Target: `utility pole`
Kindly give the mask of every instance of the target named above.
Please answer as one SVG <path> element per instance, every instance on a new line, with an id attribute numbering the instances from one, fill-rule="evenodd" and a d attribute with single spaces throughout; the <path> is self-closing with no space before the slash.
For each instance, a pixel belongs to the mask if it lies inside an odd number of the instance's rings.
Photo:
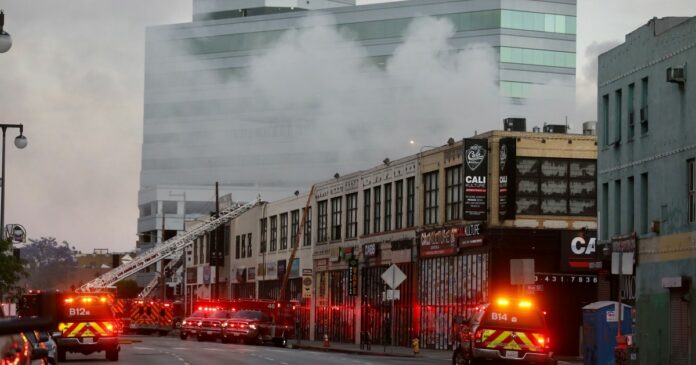
<path id="1" fill-rule="evenodd" d="M 160 276 L 161 298 L 164 302 L 166 295 L 166 291 L 165 284 L 166 286 L 165 269 L 165 260 L 163 260 L 159 263 L 160 265 Z M 164 212 L 164 208 L 163 206 L 162 215 L 162 234 L 161 243 L 164 243 L 166 241 L 165 234 L 166 230 L 165 229 L 165 223 L 166 223 L 165 219 L 166 215 Z"/>
<path id="2" fill-rule="evenodd" d="M 211 238 L 211 242 L 215 244 L 210 246 L 214 249 L 211 250 L 212 255 L 211 256 L 213 263 L 214 271 L 213 292 L 212 299 L 219 299 L 219 272 L 218 274 L 219 266 L 219 262 L 220 258 L 219 256 L 220 250 L 219 233 L 220 227 L 217 227 L 212 233 Z M 218 218 L 220 216 L 219 203 L 219 184 L 216 180 L 215 185 L 215 218 Z"/>

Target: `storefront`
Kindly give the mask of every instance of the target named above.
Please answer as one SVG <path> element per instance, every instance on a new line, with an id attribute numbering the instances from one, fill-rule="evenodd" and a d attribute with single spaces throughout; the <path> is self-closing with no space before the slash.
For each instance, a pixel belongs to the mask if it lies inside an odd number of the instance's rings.
<path id="1" fill-rule="evenodd" d="M 417 315 L 421 344 L 425 348 L 448 349 L 452 341 L 452 326 L 454 317 L 459 315 L 469 317 L 476 305 L 488 301 L 489 283 L 488 279 L 489 255 L 483 244 L 483 239 L 477 230 L 476 237 L 465 235 L 470 225 L 424 232 L 419 235 L 420 242 L 419 259 L 419 284 L 418 291 L 419 303 Z"/>

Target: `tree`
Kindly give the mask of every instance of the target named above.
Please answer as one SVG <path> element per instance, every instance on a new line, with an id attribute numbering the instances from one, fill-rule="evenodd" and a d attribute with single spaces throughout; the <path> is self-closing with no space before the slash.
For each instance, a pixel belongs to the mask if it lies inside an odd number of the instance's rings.
<path id="1" fill-rule="evenodd" d="M 32 289 L 54 289 L 66 287 L 70 284 L 73 279 L 70 274 L 76 270 L 77 264 L 69 244 L 64 241 L 59 244 L 54 237 L 41 237 L 39 240 L 29 239 L 29 243 L 21 249 L 21 256 L 26 266 L 29 276 L 29 284 Z"/>
<path id="2" fill-rule="evenodd" d="M 22 261 L 16 258 L 13 253 L 12 247 L 12 242 L 8 240 L 0 240 L 0 299 L 4 299 L 6 297 L 11 297 L 18 298 L 22 292 L 22 288 L 17 284 L 22 277 L 26 277 L 27 274 L 22 264 Z"/>
<path id="3" fill-rule="evenodd" d="M 123 280 L 114 284 L 117 288 L 117 294 L 118 298 L 122 298 L 126 299 L 135 298 L 140 293 L 141 289 L 135 280 Z"/>

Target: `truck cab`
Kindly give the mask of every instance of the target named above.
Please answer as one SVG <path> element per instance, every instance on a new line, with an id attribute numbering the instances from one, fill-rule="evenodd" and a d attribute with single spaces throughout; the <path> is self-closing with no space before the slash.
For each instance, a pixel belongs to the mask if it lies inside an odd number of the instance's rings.
<path id="1" fill-rule="evenodd" d="M 59 304 L 59 334 L 56 339 L 58 358 L 59 362 L 65 361 L 67 352 L 87 354 L 104 351 L 109 361 L 118 361 L 120 349 L 117 332 L 118 321 L 111 309 L 111 304 L 108 296 L 96 294 L 77 294 L 73 295 L 65 295 Z"/>

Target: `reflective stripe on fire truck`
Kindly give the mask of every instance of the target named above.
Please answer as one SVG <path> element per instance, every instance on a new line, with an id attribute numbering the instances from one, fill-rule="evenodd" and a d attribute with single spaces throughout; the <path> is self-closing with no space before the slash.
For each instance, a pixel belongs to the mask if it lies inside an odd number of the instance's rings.
<path id="1" fill-rule="evenodd" d="M 108 330 L 109 323 L 105 322 L 76 322 L 74 323 L 64 323 L 60 325 L 60 328 L 63 328 L 63 337 L 86 337 L 107 336 L 111 335 L 112 331 Z"/>
<path id="2" fill-rule="evenodd" d="M 483 331 L 482 337 L 482 341 L 485 347 L 493 349 L 516 350 L 539 351 L 543 348 L 542 343 L 544 336 L 533 332 L 531 340 L 527 333 L 518 331 L 508 331 L 487 329 Z"/>

